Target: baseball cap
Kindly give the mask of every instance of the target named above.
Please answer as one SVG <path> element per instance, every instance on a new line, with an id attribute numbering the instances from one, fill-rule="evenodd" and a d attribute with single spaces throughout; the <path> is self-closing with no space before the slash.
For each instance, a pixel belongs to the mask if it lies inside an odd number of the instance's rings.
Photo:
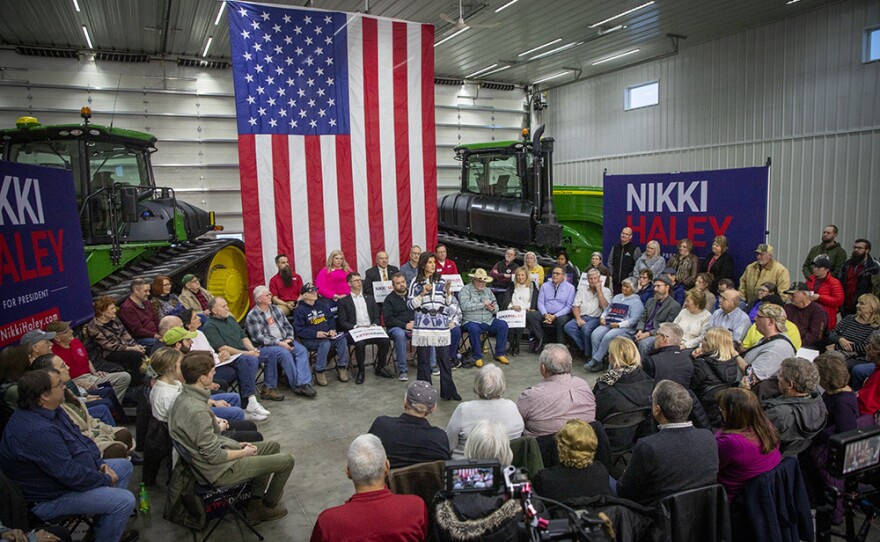
<path id="1" fill-rule="evenodd" d="M 52 340 L 56 336 L 56 332 L 45 332 L 39 329 L 36 329 L 29 331 L 22 336 L 19 343 L 24 346 L 31 346 L 42 340 Z"/>
<path id="2" fill-rule="evenodd" d="M 673 267 L 669 266 L 665 268 L 664 267 L 663 274 L 673 275 L 677 275 L 677 269 Z"/>
<path id="3" fill-rule="evenodd" d="M 184 285 L 197 278 L 197 276 L 193 274 L 185 274 L 181 280 L 181 284 Z"/>
<path id="4" fill-rule="evenodd" d="M 806 283 L 802 282 L 796 282 L 792 284 L 790 289 L 784 291 L 785 294 L 791 294 L 797 291 L 807 292 L 811 290 Z"/>
<path id="5" fill-rule="evenodd" d="M 655 277 L 653 281 L 655 282 L 659 281 L 662 282 L 672 288 L 673 284 L 673 282 L 667 275 L 663 274 L 661 276 Z"/>
<path id="6" fill-rule="evenodd" d="M 162 338 L 163 342 L 167 345 L 172 346 L 184 339 L 194 339 L 199 335 L 195 332 L 191 332 L 180 326 L 176 326 L 167 331 Z"/>
<path id="7" fill-rule="evenodd" d="M 410 384 L 407 390 L 406 401 L 412 404 L 417 403 L 432 408 L 437 405 L 438 394 L 436 389 L 431 386 L 431 384 L 425 381 L 417 380 Z"/>
<path id="8" fill-rule="evenodd" d="M 317 288 L 311 283 L 306 283 L 301 289 L 301 293 L 308 293 L 317 292 Z"/>
<path id="9" fill-rule="evenodd" d="M 813 267 L 820 267 L 828 269 L 832 269 L 832 263 L 830 259 L 823 255 L 816 258 L 813 262 Z"/>
<path id="10" fill-rule="evenodd" d="M 773 249 L 772 245 L 764 243 L 758 245 L 755 251 L 757 253 L 762 253 L 766 252 L 770 254 L 773 254 Z"/>
<path id="11" fill-rule="evenodd" d="M 768 303 L 762 303 L 758 311 L 758 314 L 764 316 L 773 320 L 778 331 L 785 332 L 787 328 L 786 326 L 787 316 L 783 308 L 779 305 Z"/>
<path id="12" fill-rule="evenodd" d="M 70 328 L 71 322 L 67 322 L 59 320 L 57 320 L 50 323 L 46 326 L 46 332 L 52 332 L 58 334 L 67 332 Z"/>

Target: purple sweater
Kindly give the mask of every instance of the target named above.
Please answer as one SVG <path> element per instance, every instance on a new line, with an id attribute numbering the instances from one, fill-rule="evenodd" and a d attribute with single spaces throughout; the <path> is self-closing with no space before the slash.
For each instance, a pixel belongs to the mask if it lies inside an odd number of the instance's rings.
<path id="1" fill-rule="evenodd" d="M 718 447 L 719 463 L 718 482 L 725 487 L 730 502 L 741 487 L 752 478 L 774 468 L 780 463 L 781 455 L 778 447 L 767 454 L 763 454 L 757 440 L 752 440 L 740 433 L 724 433 L 720 431 L 715 435 Z"/>

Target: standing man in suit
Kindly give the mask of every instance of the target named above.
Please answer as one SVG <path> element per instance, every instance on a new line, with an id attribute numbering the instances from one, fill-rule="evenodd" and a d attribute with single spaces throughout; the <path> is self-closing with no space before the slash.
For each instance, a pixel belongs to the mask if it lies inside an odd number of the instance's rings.
<path id="1" fill-rule="evenodd" d="M 370 295 L 374 295 L 373 288 L 373 282 L 380 281 L 378 282 L 391 281 L 392 276 L 400 270 L 396 267 L 389 264 L 389 258 L 388 253 L 380 250 L 375 257 L 376 265 L 368 269 L 365 273 L 363 284 L 364 293 Z"/>
<path id="2" fill-rule="evenodd" d="M 351 294 L 338 300 L 337 325 L 340 331 L 348 332 L 357 327 L 366 327 L 379 325 L 379 311 L 372 295 L 364 294 L 362 279 L 357 272 L 348 273 L 347 280 Z M 362 384 L 364 380 L 364 363 L 366 344 L 376 344 L 378 348 L 378 355 L 375 370 L 375 375 L 387 378 L 393 378 L 393 374 L 384 367 L 386 362 L 390 346 L 390 341 L 387 337 L 363 340 L 355 342 L 348 334 L 348 343 L 355 346 L 355 356 L 358 368 L 358 372 L 355 380 L 356 384 Z"/>

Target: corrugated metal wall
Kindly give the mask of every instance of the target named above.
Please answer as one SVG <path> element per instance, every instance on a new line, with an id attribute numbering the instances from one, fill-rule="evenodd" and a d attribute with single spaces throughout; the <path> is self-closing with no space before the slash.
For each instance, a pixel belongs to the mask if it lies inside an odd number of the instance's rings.
<path id="1" fill-rule="evenodd" d="M 44 124 L 77 123 L 81 106 L 92 106 L 95 123 L 148 132 L 159 138 L 158 151 L 152 158 L 157 184 L 174 188 L 179 198 L 205 209 L 217 211 L 217 222 L 225 225 L 227 233 L 242 233 L 241 202 L 235 115 L 231 70 L 208 70 L 180 67 L 171 62 L 154 61 L 140 64 L 91 61 L 82 56 L 80 60 L 25 57 L 8 50 L 0 50 L 0 127 L 13 127 L 17 118 L 28 113 L 34 115 Z M 459 189 L 460 165 L 454 158 L 453 147 L 461 143 L 517 139 L 522 125 L 525 97 L 524 90 L 489 90 L 472 85 L 458 86 L 436 85 L 435 90 L 435 109 L 439 195 Z"/>
<path id="2" fill-rule="evenodd" d="M 761 165 L 771 156 L 770 242 L 777 247 L 778 258 L 796 274 L 809 247 L 819 242 L 822 225 L 837 223 L 845 248 L 857 237 L 867 237 L 877 245 L 873 254 L 880 254 L 880 63 L 861 64 L 864 28 L 880 22 L 880 3 L 875 0 L 852 0 L 684 49 L 677 55 L 549 91 L 549 107 L 543 114 L 548 134 L 556 138 L 556 184 L 601 186 L 603 169 L 618 174 L 720 169 Z M 660 105 L 631 111 L 623 111 L 625 87 L 653 80 L 660 81 Z"/>

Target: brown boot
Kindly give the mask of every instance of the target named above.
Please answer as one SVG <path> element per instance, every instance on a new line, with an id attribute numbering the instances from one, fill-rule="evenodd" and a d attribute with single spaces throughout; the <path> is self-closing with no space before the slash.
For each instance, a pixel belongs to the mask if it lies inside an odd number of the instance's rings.
<path id="1" fill-rule="evenodd" d="M 259 497 L 248 501 L 246 508 L 246 515 L 251 526 L 267 521 L 271 521 L 279 519 L 287 515 L 288 511 L 285 507 L 279 504 L 274 507 L 267 507 Z"/>
<path id="2" fill-rule="evenodd" d="M 338 380 L 342 382 L 348 382 L 349 380 L 349 371 L 347 367 L 338 367 L 337 370 Z"/>
<path id="3" fill-rule="evenodd" d="M 318 386 L 327 386 L 328 382 L 324 372 L 317 372 L 315 375 L 315 381 Z"/>
<path id="4" fill-rule="evenodd" d="M 260 398 L 263 400 L 281 401 L 284 400 L 284 396 L 277 391 L 277 390 L 273 388 L 269 388 L 264 385 L 260 387 Z"/>

